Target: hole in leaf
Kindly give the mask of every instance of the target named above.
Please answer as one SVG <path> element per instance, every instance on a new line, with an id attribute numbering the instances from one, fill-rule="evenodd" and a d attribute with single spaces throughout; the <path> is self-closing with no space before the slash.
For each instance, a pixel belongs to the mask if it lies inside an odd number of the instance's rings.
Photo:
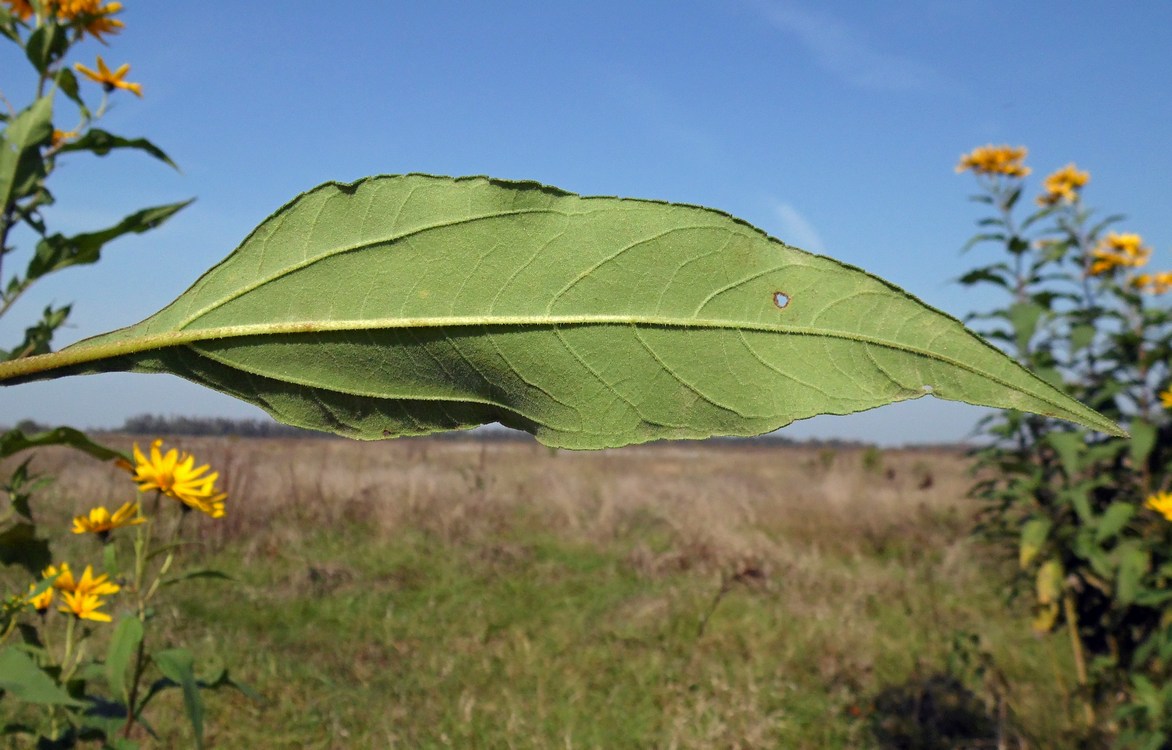
<path id="1" fill-rule="evenodd" d="M 923 393 L 928 394 L 932 394 L 934 391 L 934 386 L 930 385 L 923 385 L 921 389 Z"/>
<path id="2" fill-rule="evenodd" d="M 790 302 L 790 297 L 785 293 L 777 290 L 773 295 L 774 304 L 780 309 L 784 309 Z"/>

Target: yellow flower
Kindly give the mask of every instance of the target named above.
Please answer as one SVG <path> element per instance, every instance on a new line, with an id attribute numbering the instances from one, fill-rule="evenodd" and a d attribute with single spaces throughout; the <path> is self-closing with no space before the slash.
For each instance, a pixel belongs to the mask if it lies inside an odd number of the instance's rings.
<path id="1" fill-rule="evenodd" d="M 92 566 L 87 566 L 81 578 L 77 582 L 74 589 L 75 593 L 80 593 L 98 596 L 107 596 L 118 592 L 121 587 L 117 584 L 108 581 L 108 577 L 105 573 L 93 578 Z"/>
<path id="2" fill-rule="evenodd" d="M 52 0 L 48 6 L 56 5 L 55 12 L 58 18 L 68 21 L 78 21 L 81 28 L 103 42 L 102 34 L 116 34 L 125 26 L 120 20 L 110 17 L 122 10 L 122 2 L 110 2 L 104 3 L 100 0 Z"/>
<path id="3" fill-rule="evenodd" d="M 1166 520 L 1172 521 L 1172 493 L 1162 492 L 1149 496 L 1144 505 L 1147 508 L 1154 510 L 1164 516 Z"/>
<path id="4" fill-rule="evenodd" d="M 972 169 L 976 174 L 995 175 L 999 174 L 1013 177 L 1024 177 L 1031 173 L 1031 169 L 1021 164 L 1028 152 L 1025 147 L 996 146 L 990 145 L 976 148 L 968 154 L 962 155 L 961 159 L 956 168 L 957 173 Z"/>
<path id="5" fill-rule="evenodd" d="M 42 573 L 43 578 L 47 579 L 57 577 L 53 584 L 53 589 L 64 590 L 73 590 L 76 584 L 73 578 L 72 573 L 68 564 L 63 562 L 59 568 L 52 565 L 48 566 Z"/>
<path id="6" fill-rule="evenodd" d="M 1089 173 L 1077 169 L 1074 163 L 1070 163 L 1061 169 L 1049 175 L 1044 181 L 1043 187 L 1046 192 L 1037 198 L 1037 202 L 1041 205 L 1046 206 L 1054 205 L 1063 200 L 1072 203 L 1078 199 L 1078 191 L 1089 182 Z"/>
<path id="7" fill-rule="evenodd" d="M 1138 274 L 1130 280 L 1131 285 L 1140 291 L 1151 294 L 1162 294 L 1166 293 L 1172 289 L 1172 272 L 1166 271 L 1153 274 Z"/>
<path id="8" fill-rule="evenodd" d="M 1162 406 L 1167 409 L 1172 409 L 1172 386 L 1170 386 L 1160 393 L 1159 396 Z"/>
<path id="9" fill-rule="evenodd" d="M 57 577 L 52 587 L 63 592 L 70 592 L 100 596 L 107 596 L 116 593 L 120 590 L 120 586 L 109 581 L 106 573 L 95 577 L 91 566 L 86 567 L 80 579 L 75 580 L 68 563 L 61 563 L 59 569 L 51 565 L 43 571 L 43 578 Z"/>
<path id="10" fill-rule="evenodd" d="M 93 533 L 98 534 L 104 541 L 112 530 L 126 526 L 142 524 L 147 520 L 140 515 L 140 505 L 127 502 L 111 515 L 103 505 L 91 510 L 88 515 L 79 516 L 74 518 L 72 531 L 76 534 Z"/>
<path id="11" fill-rule="evenodd" d="M 26 21 L 33 16 L 34 11 L 28 0 L 2 0 L 8 7 L 10 12 L 22 21 Z"/>
<path id="12" fill-rule="evenodd" d="M 77 22 L 77 27 L 92 35 L 100 41 L 105 42 L 101 35 L 118 33 L 124 26 L 123 22 L 111 17 L 121 11 L 123 7 L 121 2 L 104 2 L 100 0 L 42 0 L 42 7 L 44 11 L 65 22 Z M 34 10 L 29 0 L 3 0 L 13 14 L 23 21 L 27 21 L 34 15 Z"/>
<path id="13" fill-rule="evenodd" d="M 111 616 L 97 610 L 105 604 L 97 594 L 72 591 L 62 593 L 63 606 L 59 607 L 59 611 L 74 614 L 77 618 L 103 622 L 108 622 L 112 620 Z"/>
<path id="14" fill-rule="evenodd" d="M 29 586 L 30 596 L 26 597 L 26 602 L 34 607 L 38 612 L 43 613 L 50 607 L 54 596 L 54 586 L 49 586 L 40 593 L 35 595 L 31 595 L 38 585 L 34 583 Z"/>
<path id="15" fill-rule="evenodd" d="M 1121 233 L 1111 232 L 1092 250 L 1091 255 L 1094 260 L 1089 271 L 1091 275 L 1099 275 L 1119 267 L 1139 268 L 1147 264 L 1151 254 L 1151 248 L 1143 245 L 1140 235 L 1132 233 Z"/>
<path id="16" fill-rule="evenodd" d="M 77 131 L 62 131 L 57 129 L 53 129 L 51 137 L 51 147 L 55 149 L 63 145 L 67 142 L 76 138 L 81 134 Z"/>
<path id="17" fill-rule="evenodd" d="M 82 28 L 95 38 L 104 43 L 103 34 L 117 34 L 124 26 L 123 21 L 110 17 L 122 10 L 122 4 L 118 2 L 110 2 L 89 12 L 83 16 Z"/>
<path id="18" fill-rule="evenodd" d="M 155 440 L 152 444 L 149 458 L 142 453 L 136 443 L 133 448 L 136 465 L 134 469 L 134 480 L 139 486 L 140 491 L 157 490 L 182 502 L 186 506 L 200 511 L 214 518 L 225 516 L 224 504 L 227 494 L 216 491 L 215 483 L 219 476 L 218 471 L 205 475 L 209 468 L 206 464 L 199 467 L 194 466 L 195 458 L 187 453 L 180 454 L 175 448 L 163 455 L 160 450 L 163 440 Z"/>
<path id="19" fill-rule="evenodd" d="M 128 90 L 140 97 L 142 96 L 142 88 L 140 84 L 127 82 L 123 80 L 130 69 L 129 64 L 124 64 L 114 71 L 109 69 L 101 56 L 97 56 L 98 71 L 94 71 L 79 63 L 74 64 L 75 69 L 91 80 L 102 85 L 107 92 L 113 91 L 115 88 Z"/>

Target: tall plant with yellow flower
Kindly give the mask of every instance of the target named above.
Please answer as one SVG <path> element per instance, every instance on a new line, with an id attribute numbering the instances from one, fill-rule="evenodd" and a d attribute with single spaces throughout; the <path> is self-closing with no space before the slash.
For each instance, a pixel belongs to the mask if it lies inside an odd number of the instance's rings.
<path id="1" fill-rule="evenodd" d="M 1035 630 L 1060 635 L 1071 647 L 1074 672 L 1069 704 L 1084 737 L 1114 736 L 1126 746 L 1164 747 L 1172 738 L 1172 481 L 1172 372 L 1172 318 L 1164 294 L 1172 289 L 1172 272 L 1148 270 L 1154 253 L 1137 233 L 1112 231 L 1122 217 L 1100 216 L 1082 201 L 1091 175 L 1070 163 L 1047 176 L 1028 213 L 1020 200 L 1026 188 L 1025 148 L 987 146 L 962 156 L 957 171 L 973 171 L 981 191 L 975 198 L 991 210 L 979 223 L 987 229 L 967 245 L 993 248 L 993 258 L 961 277 L 961 284 L 999 287 L 1007 298 L 1004 306 L 980 317 L 987 322 L 987 334 L 1040 376 L 1130 429 L 1130 439 L 1090 433 L 1040 417 L 1009 412 L 992 415 L 982 425 L 990 444 L 977 452 L 983 477 L 973 492 L 987 503 L 981 530 L 1011 550 L 1020 570 L 1019 590 L 1032 594 Z"/>
<path id="2" fill-rule="evenodd" d="M 64 444 L 129 470 L 126 493 L 134 496 L 113 510 L 99 505 L 72 519 L 72 533 L 91 537 L 94 562 L 74 565 L 56 560 L 34 517 L 31 499 L 46 478 L 34 476 L 29 459 L 18 465 L 6 482 L 9 506 L 0 510 L 0 560 L 35 580 L 0 602 L 0 734 L 34 733 L 36 746 L 73 747 L 84 738 L 123 748 L 134 747 L 142 712 L 161 688 L 179 687 L 184 693 L 197 746 L 203 743 L 199 688 L 233 685 L 227 674 L 197 682 L 191 654 L 183 649 L 153 649 L 150 636 L 153 603 L 165 584 L 184 579 L 175 562 L 184 521 L 193 509 L 212 519 L 224 516 L 227 497 L 217 486 L 219 475 L 174 449 L 164 452 L 157 441 L 146 456 L 135 446 L 133 460 L 69 427 L 29 435 L 18 429 L 0 434 L 0 460 L 39 446 Z M 128 80 L 129 63 L 111 69 L 100 54 L 92 66 L 69 58 L 90 39 L 103 43 L 123 30 L 122 3 L 105 0 L 0 0 L 0 35 L 20 47 L 32 68 L 27 101 L 14 100 L 10 80 L 0 86 L 0 316 L 6 315 L 29 288 L 51 274 L 97 262 L 105 246 L 123 235 L 148 231 L 183 209 L 188 200 L 136 210 L 111 226 L 72 235 L 51 231 L 43 211 L 55 201 L 48 182 L 61 161 L 85 155 L 104 156 L 114 149 L 138 151 L 174 167 L 169 157 L 149 140 L 116 135 L 97 127 L 113 97 L 144 94 L 142 85 Z M 50 306 L 9 349 L 0 349 L 0 362 L 50 351 L 55 333 L 71 316 L 71 305 Z M 152 505 L 144 514 L 143 499 Z"/>

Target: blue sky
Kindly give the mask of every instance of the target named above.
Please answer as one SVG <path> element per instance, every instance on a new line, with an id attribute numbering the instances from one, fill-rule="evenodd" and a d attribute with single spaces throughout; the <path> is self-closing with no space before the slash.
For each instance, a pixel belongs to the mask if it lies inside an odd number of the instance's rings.
<path id="1" fill-rule="evenodd" d="M 106 48 L 87 42 L 74 59 L 133 65 L 129 78 L 144 85 L 143 100 L 122 92 L 100 127 L 123 135 L 151 137 L 181 165 L 180 174 L 138 154 L 69 158 L 54 179 L 58 203 L 49 217 L 62 232 L 102 228 L 139 207 L 195 197 L 198 201 L 158 231 L 107 246 L 102 264 L 62 272 L 33 289 L 0 323 L 0 338 L 11 343 L 47 303 L 74 301 L 74 325 L 59 337 L 58 345 L 140 320 L 169 302 L 283 202 L 322 181 L 410 171 L 536 180 L 584 194 L 622 195 L 703 204 L 730 212 L 793 244 L 863 267 L 957 317 L 999 302 L 951 282 L 985 254 L 959 254 L 978 216 L 970 178 L 952 171 L 961 152 L 989 142 L 1027 145 L 1036 186 L 1043 175 L 1073 160 L 1093 175 L 1084 197 L 1091 204 L 1129 217 L 1121 228 L 1143 234 L 1159 267 L 1172 266 L 1172 137 L 1171 3 L 1040 3 L 915 0 L 896 3 L 759 0 L 528 2 L 170 3 L 124 0 L 126 29 Z M 254 408 L 167 376 L 108 375 L 0 389 L 0 423 L 30 417 L 46 422 L 109 427 L 136 413 L 256 416 Z M 814 418 L 786 429 L 791 437 L 847 437 L 895 443 L 962 439 L 984 411 L 927 398 L 858 415 Z M 30 86 L 14 49 L 0 52 L 0 90 L 19 106 Z M 73 126 L 72 114 L 61 105 L 58 125 Z"/>

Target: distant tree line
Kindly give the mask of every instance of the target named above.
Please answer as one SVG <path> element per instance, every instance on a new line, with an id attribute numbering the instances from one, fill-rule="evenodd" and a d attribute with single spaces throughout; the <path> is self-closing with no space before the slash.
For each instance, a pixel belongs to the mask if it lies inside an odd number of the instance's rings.
<path id="1" fill-rule="evenodd" d="M 231 436 L 263 438 L 292 437 L 333 438 L 331 434 L 297 428 L 262 419 L 235 419 L 219 417 L 168 416 L 144 414 L 127 418 L 121 427 L 103 431 L 134 435 Z M 810 438 L 798 441 L 775 433 L 747 438 L 710 438 L 708 442 L 731 445 L 797 446 L 809 448 L 841 450 L 873 448 L 873 443 L 855 440 Z M 473 440 L 490 441 L 531 440 L 530 436 L 523 432 L 495 427 L 489 427 L 469 431 L 459 430 L 436 433 L 426 437 L 437 440 Z M 903 447 L 930 450 L 964 451 L 972 447 L 961 443 L 921 444 Z M 23 419 L 15 426 L 27 435 L 47 431 L 54 428 L 30 419 Z"/>
<path id="2" fill-rule="evenodd" d="M 168 416 L 147 414 L 128 417 L 118 432 L 135 435 L 231 436 L 256 438 L 293 437 L 333 437 L 327 434 L 284 425 L 271 420 L 251 419 L 236 419 L 221 417 L 203 417 L 172 415 Z"/>

